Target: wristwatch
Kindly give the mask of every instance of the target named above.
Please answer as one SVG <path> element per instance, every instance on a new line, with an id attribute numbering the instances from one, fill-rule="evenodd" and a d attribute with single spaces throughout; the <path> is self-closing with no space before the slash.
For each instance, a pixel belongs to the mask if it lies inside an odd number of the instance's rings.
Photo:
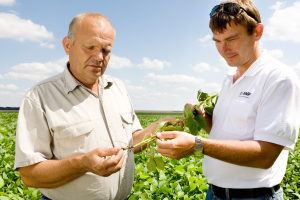
<path id="1" fill-rule="evenodd" d="M 196 157 L 200 157 L 202 155 L 203 151 L 201 136 L 195 136 L 195 142 L 196 146 L 195 144 L 195 149 L 194 153 Z"/>

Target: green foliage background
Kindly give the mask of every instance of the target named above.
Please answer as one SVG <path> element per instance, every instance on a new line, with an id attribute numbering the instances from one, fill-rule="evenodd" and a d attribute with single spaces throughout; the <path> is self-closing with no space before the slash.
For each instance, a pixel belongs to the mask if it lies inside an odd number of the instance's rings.
<path id="1" fill-rule="evenodd" d="M 176 160 L 163 157 L 165 165 L 165 169 L 152 172 L 148 172 L 147 167 L 147 157 L 144 151 L 135 155 L 136 167 L 136 173 L 134 182 L 133 193 L 129 200 L 144 199 L 166 200 L 169 199 L 205 199 L 206 192 L 208 187 L 206 179 L 202 173 L 202 158 L 196 158 L 193 156 L 186 157 L 178 161 Z M 21 200 L 25 199 L 36 200 L 40 198 L 40 193 L 38 189 L 26 187 L 20 179 L 19 172 L 13 171 L 14 155 L 15 134 L 17 117 L 17 113 L 0 113 L 0 200 Z M 299 139 L 293 152 L 290 152 L 286 174 L 281 185 L 284 190 L 284 198 L 289 200 L 300 199 L 300 149 Z M 151 123 L 163 117 L 166 117 L 166 114 L 137 114 L 143 127 L 147 126 Z M 179 118 L 179 114 L 167 115 Z"/>

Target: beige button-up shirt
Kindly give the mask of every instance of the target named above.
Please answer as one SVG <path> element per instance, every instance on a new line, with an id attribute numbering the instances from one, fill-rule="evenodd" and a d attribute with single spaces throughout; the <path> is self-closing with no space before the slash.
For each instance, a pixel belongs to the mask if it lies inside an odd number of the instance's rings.
<path id="1" fill-rule="evenodd" d="M 129 96 L 123 84 L 120 80 L 104 75 L 100 78 L 99 85 L 99 96 L 84 86 L 74 78 L 67 67 L 64 72 L 40 83 L 31 89 L 26 95 L 20 108 L 17 125 L 16 138 L 15 169 L 34 164 L 49 159 L 62 159 L 86 153 L 98 147 L 104 148 L 111 147 L 124 147 L 132 144 L 132 133 L 142 128 L 138 119 L 134 112 Z M 125 151 L 125 160 L 120 171 L 107 177 L 102 177 L 89 172 L 82 176 L 62 186 L 52 189 L 39 188 L 41 192 L 48 197 L 54 200 L 77 200 L 124 199 L 130 192 L 132 187 L 134 176 L 134 155 L 132 151 Z"/>

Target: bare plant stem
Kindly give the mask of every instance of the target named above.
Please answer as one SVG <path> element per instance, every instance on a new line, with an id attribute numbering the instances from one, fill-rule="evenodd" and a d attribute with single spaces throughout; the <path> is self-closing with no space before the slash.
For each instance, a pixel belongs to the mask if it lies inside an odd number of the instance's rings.
<path id="1" fill-rule="evenodd" d="M 149 138 L 145 139 L 144 140 L 137 144 L 125 147 L 122 147 L 123 151 L 124 150 L 132 149 L 138 146 L 144 145 L 151 142 L 155 140 L 156 136 L 157 135 L 154 135 Z"/>

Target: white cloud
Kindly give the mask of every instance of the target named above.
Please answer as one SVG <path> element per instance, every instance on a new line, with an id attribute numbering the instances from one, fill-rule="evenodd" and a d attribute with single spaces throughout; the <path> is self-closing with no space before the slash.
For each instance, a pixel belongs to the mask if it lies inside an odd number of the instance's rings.
<path id="1" fill-rule="evenodd" d="M 283 57 L 283 51 L 279 49 L 270 50 L 264 49 L 264 51 L 265 51 L 269 54 L 278 59 Z"/>
<path id="2" fill-rule="evenodd" d="M 149 91 L 147 92 L 141 93 L 138 95 L 132 95 L 132 96 L 134 103 L 134 107 L 138 110 L 182 110 L 185 103 L 188 102 L 186 99 L 187 96 L 184 96 L 177 93 L 172 92 L 160 91 Z"/>
<path id="3" fill-rule="evenodd" d="M 270 9 L 277 10 L 281 8 L 283 4 L 283 2 L 281 2 L 277 1 L 275 4 L 270 7 Z"/>
<path id="4" fill-rule="evenodd" d="M 55 45 L 50 43 L 45 42 L 41 42 L 40 45 L 42 47 L 46 47 L 52 49 L 56 48 L 55 47 Z"/>
<path id="5" fill-rule="evenodd" d="M 202 43 L 204 43 L 212 40 L 212 36 L 209 34 L 205 35 L 204 37 L 197 39 Z"/>
<path id="6" fill-rule="evenodd" d="M 9 84 L 3 85 L 5 84 L 0 84 L 0 90 L 8 90 L 9 91 L 14 90 L 18 90 L 19 88 L 19 87 L 13 84 Z"/>
<path id="7" fill-rule="evenodd" d="M 278 40 L 287 41 L 300 42 L 300 20 L 296 20 L 300 18 L 300 3 L 299 1 L 294 3 L 292 6 L 284 8 L 280 8 L 283 6 L 278 2 L 271 8 L 276 10 L 275 11 L 269 20 L 269 22 L 266 27 L 265 30 L 266 34 L 268 35 L 267 39 L 272 40 Z"/>
<path id="8" fill-rule="evenodd" d="M 213 92 L 214 93 L 219 92 L 221 89 L 221 85 L 217 83 L 206 83 L 204 86 L 203 92 L 204 91 L 205 91 L 209 93 Z"/>
<path id="9" fill-rule="evenodd" d="M 10 95 L 13 93 L 10 91 L 0 91 L 0 95 L 1 99 L 3 99 L 7 98 L 6 95 Z M 1 105 L 1 104 L 0 103 L 0 105 Z"/>
<path id="10" fill-rule="evenodd" d="M 211 71 L 216 72 L 220 72 L 220 69 L 217 68 L 210 65 L 210 64 L 203 62 L 198 64 L 193 68 L 193 72 L 194 71 L 198 73 L 206 72 Z"/>
<path id="11" fill-rule="evenodd" d="M 20 106 L 21 103 L 26 91 L 18 89 L 19 90 L 4 90 L 0 89 L 0 106 L 7 107 L 5 106 L 12 107 Z"/>
<path id="12" fill-rule="evenodd" d="M 186 87 L 178 87 L 178 90 L 184 92 L 190 92 L 192 90 L 190 88 Z"/>
<path id="13" fill-rule="evenodd" d="M 174 84 L 200 84 L 204 83 L 203 79 L 201 79 L 194 77 L 181 74 L 162 75 L 160 75 L 153 73 L 148 73 L 146 77 L 155 82 L 159 84 L 159 83 Z"/>
<path id="14" fill-rule="evenodd" d="M 15 0 L 0 0 L 0 6 L 10 6 L 15 4 Z"/>
<path id="15" fill-rule="evenodd" d="M 297 62 L 299 63 L 295 63 L 297 64 L 293 67 L 297 74 L 300 80 L 300 62 Z"/>
<path id="16" fill-rule="evenodd" d="M 145 92 L 146 90 L 146 88 L 140 85 L 133 85 L 131 80 L 124 80 L 125 85 L 127 89 L 129 92 L 129 93 L 134 94 L 140 94 L 140 92 Z"/>
<path id="17" fill-rule="evenodd" d="M 166 61 L 161 61 L 157 59 L 150 60 L 149 58 L 145 57 L 143 58 L 143 62 L 142 64 L 138 64 L 137 66 L 142 69 L 147 69 L 162 70 L 166 67 L 172 66 L 171 65 L 171 63 Z"/>
<path id="18" fill-rule="evenodd" d="M 124 68 L 132 67 L 132 61 L 131 63 L 130 59 L 124 57 L 120 57 L 113 55 L 112 55 L 109 62 L 109 68 L 115 69 L 119 69 Z"/>
<path id="19" fill-rule="evenodd" d="M 8 79 L 19 80 L 19 79 L 37 82 L 47 78 L 51 75 L 55 73 L 59 73 L 59 72 L 63 71 L 65 64 L 67 61 L 67 57 L 65 57 L 61 59 L 56 61 L 44 63 L 37 63 L 39 62 L 31 63 L 22 63 L 11 67 L 11 71 L 3 75 L 4 78 Z"/>
<path id="20" fill-rule="evenodd" d="M 45 41 L 53 39 L 53 33 L 48 31 L 44 26 L 37 24 L 34 23 L 30 20 L 22 19 L 18 16 L 14 14 L 6 13 L 0 13 L 0 38 L 6 38 L 13 39 L 17 40 L 21 42 L 28 40 L 29 41 L 40 43 L 41 46 L 52 47 L 53 47 L 53 45 L 46 43 L 45 42 Z"/>
<path id="21" fill-rule="evenodd" d="M 182 110 L 184 106 L 187 102 L 196 103 L 197 101 L 197 91 L 200 89 L 206 92 L 210 93 L 214 93 L 219 91 L 221 86 L 219 84 L 205 81 L 196 77 L 186 75 L 182 74 L 177 74 L 163 75 L 159 74 L 149 73 L 146 77 L 146 82 L 150 84 L 150 82 L 156 83 L 153 85 L 145 85 L 145 89 L 146 90 L 134 93 L 129 93 L 133 100 L 133 104 L 136 109 L 157 110 Z"/>
<path id="22" fill-rule="evenodd" d="M 142 86 L 130 85 L 126 85 L 126 87 L 129 91 L 136 92 L 145 91 L 145 88 Z"/>
<path id="23" fill-rule="evenodd" d="M 213 68 L 207 63 L 202 62 L 202 63 L 197 64 L 193 69 L 194 71 L 199 73 L 209 71 Z"/>

